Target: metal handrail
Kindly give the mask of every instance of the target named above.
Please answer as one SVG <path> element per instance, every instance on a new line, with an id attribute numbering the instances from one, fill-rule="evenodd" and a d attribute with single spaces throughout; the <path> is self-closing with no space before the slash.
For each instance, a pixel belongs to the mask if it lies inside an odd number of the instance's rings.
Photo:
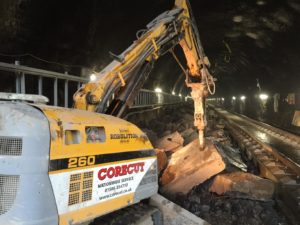
<path id="1" fill-rule="evenodd" d="M 81 77 L 73 75 L 69 75 L 67 74 L 50 71 L 46 70 L 29 67 L 27 66 L 12 64 L 0 62 L 0 69 L 1 71 L 16 72 L 32 75 L 40 76 L 45 77 L 52 78 L 56 78 L 64 80 L 68 80 L 73 81 L 85 83 L 89 81 L 88 78 Z"/>
<path id="2" fill-rule="evenodd" d="M 136 97 L 134 103 L 130 108 L 140 108 L 152 106 L 159 106 L 164 105 L 177 104 L 187 100 L 186 99 L 182 97 L 163 92 L 157 92 L 150 90 L 145 89 L 141 89 L 137 96 Z"/>
<path id="3" fill-rule="evenodd" d="M 69 95 L 69 82 L 77 82 L 77 89 L 80 88 L 81 84 L 88 82 L 88 78 L 81 77 L 62 73 L 56 72 L 40 69 L 30 67 L 16 64 L 12 64 L 0 62 L 0 71 L 13 72 L 15 76 L 15 84 L 16 90 L 14 91 L 18 94 L 26 94 L 26 87 L 25 76 L 28 75 L 38 76 L 38 95 L 43 95 L 43 78 L 48 78 L 53 79 L 53 103 L 56 107 L 58 104 L 58 80 L 64 80 L 64 106 L 69 108 L 69 101 L 68 103 Z"/>
<path id="4" fill-rule="evenodd" d="M 16 94 L 26 94 L 26 88 L 25 75 L 33 75 L 38 77 L 38 95 L 43 95 L 43 78 L 49 78 L 53 79 L 53 103 L 56 107 L 58 104 L 58 80 L 64 80 L 64 106 L 69 107 L 68 101 L 69 95 L 69 82 L 77 82 L 77 88 L 80 88 L 80 85 L 89 81 L 89 78 L 76 76 L 62 73 L 39 69 L 21 65 L 0 62 L 0 71 L 12 72 L 15 77 L 16 85 Z M 173 104 L 177 104 L 182 102 L 187 101 L 187 98 L 163 92 L 158 93 L 154 91 L 145 89 L 141 89 L 135 99 L 133 105 L 129 108 L 140 108 Z"/>

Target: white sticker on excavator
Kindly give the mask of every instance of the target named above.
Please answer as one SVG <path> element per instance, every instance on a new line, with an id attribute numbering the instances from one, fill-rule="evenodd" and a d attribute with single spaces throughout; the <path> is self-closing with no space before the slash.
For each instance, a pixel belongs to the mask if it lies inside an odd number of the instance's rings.
<path id="1" fill-rule="evenodd" d="M 135 192 L 146 173 L 151 167 L 155 161 L 155 157 L 151 159 L 131 161 L 126 163 L 111 164 L 103 166 L 98 166 L 98 167 L 59 173 L 53 174 L 49 174 L 57 204 L 58 212 L 59 214 L 63 214 L 69 212 L 80 209 L 80 208 L 90 206 L 128 194 Z M 80 183 L 80 188 L 71 191 L 71 186 L 75 183 Z M 71 176 L 81 174 L 81 179 L 73 181 Z M 90 188 L 86 187 L 90 178 L 93 182 Z M 91 174 L 88 172 L 92 172 L 92 178 L 84 175 Z M 91 190 L 91 195 L 88 197 L 88 190 Z"/>

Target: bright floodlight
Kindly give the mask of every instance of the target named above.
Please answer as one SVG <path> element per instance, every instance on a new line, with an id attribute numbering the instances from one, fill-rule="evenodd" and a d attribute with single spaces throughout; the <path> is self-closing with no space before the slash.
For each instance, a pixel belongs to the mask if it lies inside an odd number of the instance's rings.
<path id="1" fill-rule="evenodd" d="M 245 96 L 241 96 L 240 98 L 241 100 L 245 100 L 247 98 Z"/>
<path id="2" fill-rule="evenodd" d="M 154 91 L 158 93 L 161 93 L 162 91 L 162 89 L 158 87 L 157 88 L 156 87 Z"/>
<path id="3" fill-rule="evenodd" d="M 90 81 L 92 81 L 92 82 L 96 80 L 96 75 L 95 74 L 91 74 L 90 77 Z"/>
<path id="4" fill-rule="evenodd" d="M 261 100 L 267 100 L 269 96 L 266 94 L 260 94 L 259 97 Z"/>
<path id="5" fill-rule="evenodd" d="M 222 96 L 222 101 L 224 101 L 225 100 Z"/>
<path id="6" fill-rule="evenodd" d="M 180 97 L 183 95 L 179 94 Z"/>
<path id="7" fill-rule="evenodd" d="M 231 98 L 234 100 L 236 100 L 236 97 L 234 96 Z"/>
<path id="8" fill-rule="evenodd" d="M 172 95 L 175 95 L 175 93 L 176 92 L 172 91 Z"/>

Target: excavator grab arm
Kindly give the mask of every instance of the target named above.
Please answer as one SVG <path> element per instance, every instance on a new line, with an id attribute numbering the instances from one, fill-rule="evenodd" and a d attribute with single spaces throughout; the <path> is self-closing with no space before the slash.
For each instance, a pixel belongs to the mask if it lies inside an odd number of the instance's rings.
<path id="1" fill-rule="evenodd" d="M 209 61 L 205 55 L 201 45 L 198 31 L 188 0 L 176 0 L 174 8 L 161 14 L 148 24 L 145 29 L 137 32 L 137 40 L 119 56 L 110 53 L 114 59 L 111 63 L 100 72 L 96 74 L 96 79 L 82 86 L 74 95 L 75 108 L 96 112 L 109 114 L 120 117 L 123 113 L 125 109 L 133 103 L 135 97 L 147 78 L 152 68 L 155 61 L 164 54 L 171 51 L 175 46 L 180 45 L 183 50 L 187 62 L 186 81 L 187 86 L 192 88 L 191 95 L 194 101 L 195 109 L 195 125 L 199 130 L 199 136 L 200 146 L 204 147 L 204 134 L 205 122 L 203 102 L 205 97 L 210 90 L 209 86 L 213 84 L 213 79 L 208 71 Z"/>

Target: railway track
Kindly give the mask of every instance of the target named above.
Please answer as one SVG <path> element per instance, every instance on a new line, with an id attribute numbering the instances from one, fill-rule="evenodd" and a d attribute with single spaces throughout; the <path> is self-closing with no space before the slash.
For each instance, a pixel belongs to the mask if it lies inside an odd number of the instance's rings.
<path id="1" fill-rule="evenodd" d="M 225 125 L 232 137 L 246 154 L 248 158 L 252 160 L 259 168 L 261 176 L 272 180 L 277 183 L 277 188 L 276 199 L 284 213 L 289 217 L 293 224 L 299 224 L 300 218 L 299 211 L 300 213 L 300 137 L 263 123 L 256 121 L 245 116 L 231 113 L 222 109 L 211 106 L 209 107 L 215 111 L 218 117 L 224 120 Z"/>
<path id="2" fill-rule="evenodd" d="M 249 158 L 254 160 L 254 162 L 258 164 L 261 170 L 263 176 L 284 184 L 300 184 L 300 137 L 295 135 L 271 126 L 240 115 L 234 114 L 219 108 L 213 108 L 216 113 L 225 121 L 227 127 L 231 134 L 245 152 Z"/>

